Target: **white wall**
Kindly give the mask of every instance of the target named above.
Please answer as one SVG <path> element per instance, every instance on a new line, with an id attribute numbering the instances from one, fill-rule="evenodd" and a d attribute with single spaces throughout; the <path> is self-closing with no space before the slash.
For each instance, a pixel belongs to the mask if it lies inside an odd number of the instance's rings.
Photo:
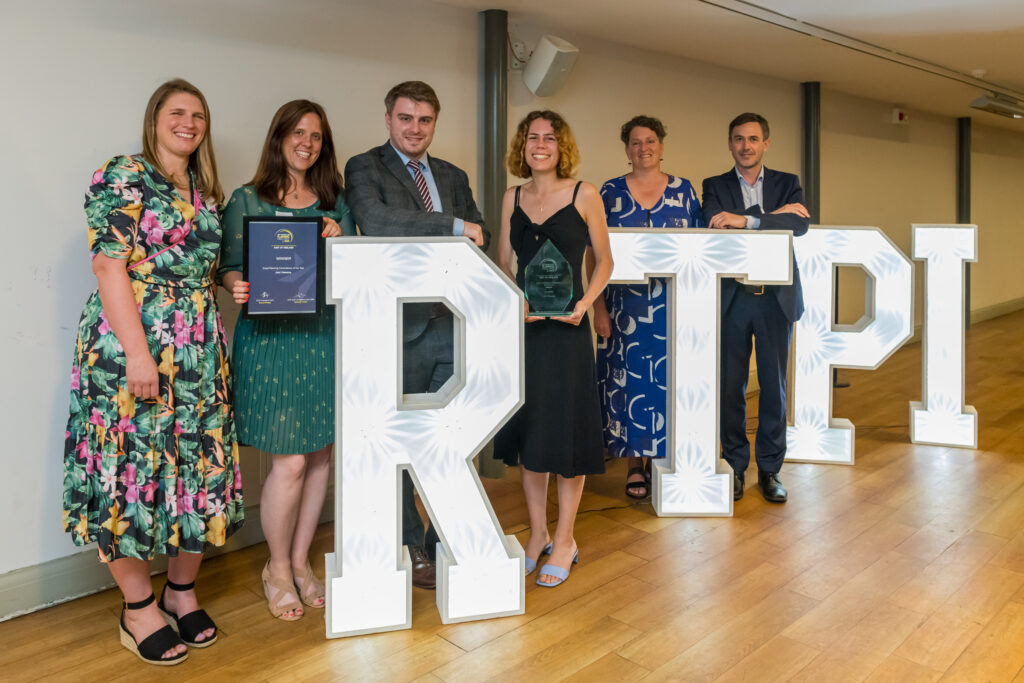
<path id="1" fill-rule="evenodd" d="M 956 223 L 956 159 L 957 129 L 956 120 L 911 110 L 909 126 L 891 124 L 891 104 L 824 90 L 822 95 L 821 176 L 821 223 L 833 225 L 867 225 L 880 227 L 909 258 L 911 254 L 911 223 Z M 1016 204 L 1020 186 L 1024 179 L 1024 133 L 984 125 L 990 115 L 978 112 L 972 120 L 972 221 L 979 226 L 979 259 L 971 268 L 971 310 L 984 317 L 1007 312 L 1004 305 L 1024 300 L 1024 271 L 1016 264 L 1024 250 L 1024 234 Z M 843 268 L 840 278 L 840 321 L 853 323 L 864 311 L 863 275 Z M 919 263 L 915 268 L 915 324 L 923 321 L 924 271 Z"/>
<path id="2" fill-rule="evenodd" d="M 982 308 L 1000 309 L 999 305 L 1005 302 L 1024 299 L 1024 270 L 1021 266 L 1021 259 L 1024 254 L 1024 212 L 1020 208 L 1021 189 L 1024 184 L 1024 134 L 1014 135 L 1004 130 L 984 125 L 982 121 L 974 121 L 972 125 L 972 195 L 971 199 L 972 221 L 978 224 L 979 239 L 978 262 L 971 265 L 971 310 Z"/>
<path id="3" fill-rule="evenodd" d="M 956 121 L 916 111 L 911 112 L 910 125 L 891 124 L 891 105 L 826 90 L 822 92 L 821 173 L 821 224 L 874 226 L 883 230 L 904 254 L 911 258 L 911 223 L 954 223 L 956 218 L 955 194 L 956 180 Z M 864 311 L 864 276 L 859 270 L 852 278 L 847 275 L 854 269 L 842 269 L 839 281 L 841 322 L 855 322 Z M 923 267 L 915 269 L 915 322 L 921 324 L 923 309 Z"/>
<path id="4" fill-rule="evenodd" d="M 800 91 L 797 83 L 762 77 L 703 63 L 627 47 L 559 30 L 558 35 L 580 48 L 580 55 L 567 82 L 553 97 L 537 99 L 527 90 L 517 72 L 509 78 L 509 138 L 524 115 L 536 108 L 554 109 L 563 115 L 572 127 L 582 154 L 580 177 L 598 186 L 606 180 L 630 171 L 619 135 L 621 124 L 636 115 L 645 114 L 660 118 L 667 128 L 663 170 L 689 179 L 700 195 L 702 179 L 728 170 L 733 165 L 727 146 L 729 120 L 745 111 L 762 113 L 771 123 L 772 146 L 765 158 L 767 166 L 799 173 L 801 136 Z M 510 20 L 510 32 L 532 46 L 544 31 L 535 26 Z"/>
<path id="5" fill-rule="evenodd" d="M 6 162 L 0 170 L 5 246 L 0 255 L 0 348 L 4 355 L 0 497 L 0 574 L 77 552 L 60 526 L 63 432 L 67 414 L 67 378 L 80 306 L 96 284 L 89 268 L 81 198 L 91 174 L 107 157 L 140 149 L 140 123 L 147 98 L 158 83 L 177 75 L 191 80 L 207 94 L 212 110 L 212 128 L 224 186 L 228 192 L 251 176 L 271 115 L 283 101 L 308 96 L 327 107 L 341 161 L 385 140 L 382 96 L 395 82 L 416 77 L 435 86 L 443 105 L 432 153 L 458 163 L 475 179 L 478 160 L 478 20 L 475 12 L 409 0 L 205 0 L 184 0 L 163 4 L 125 0 L 41 0 L 6 7 L 0 29 L 0 88 L 6 94 L 0 116 Z M 561 110 L 576 132 L 584 159 L 580 177 L 596 184 L 628 171 L 618 134 L 620 123 L 640 112 L 660 116 L 669 128 L 664 168 L 695 183 L 732 165 L 726 147 L 728 119 L 744 110 L 760 111 L 771 120 L 773 144 L 766 161 L 770 167 L 800 172 L 800 106 L 799 85 L 634 49 L 559 31 L 583 51 L 569 82 L 555 97 L 537 101 L 514 73 L 510 77 L 510 128 L 529 110 L 539 107 Z M 878 119 L 889 106 L 825 92 L 823 145 L 823 219 L 880 225 L 906 250 L 910 222 L 952 221 L 952 158 L 956 135 L 952 121 L 917 114 L 909 132 L 892 131 Z M 1020 252 L 1015 226 L 1014 188 L 1021 186 L 1022 135 L 977 127 L 975 216 L 981 227 L 982 261 L 975 268 L 979 306 L 1024 296 L 1020 270 L 1009 259 Z M 892 191 L 923 166 L 935 166 L 912 181 L 913 197 Z M 532 43 L 543 32 L 537 27 L 514 23 L 517 35 Z M 1003 294 L 989 284 L 1008 280 L 1012 286 Z M 234 322 L 235 310 L 225 310 L 226 323 Z"/>
<path id="6" fill-rule="evenodd" d="M 0 90 L 6 94 L 0 112 L 5 162 L 0 170 L 5 244 L 0 256 L 3 371 L 0 500 L 0 574 L 78 552 L 61 528 L 63 429 L 67 419 L 68 376 L 80 307 L 96 282 L 90 271 L 82 200 L 92 172 L 114 154 L 140 151 L 143 109 L 155 86 L 178 75 L 192 81 L 207 95 L 211 108 L 211 129 L 226 192 L 251 178 L 271 116 L 279 105 L 296 97 L 308 97 L 325 105 L 335 135 L 340 162 L 384 141 L 383 96 L 393 83 L 414 78 L 430 82 L 438 92 L 443 109 L 432 151 L 459 164 L 475 177 L 477 159 L 477 14 L 424 2 L 299 0 L 271 2 L 220 0 L 161 3 L 126 1 L 43 0 L 7 5 L 0 26 Z M 417 48 L 412 42 L 423 35 L 445 42 L 445 49 Z M 232 325 L 236 312 L 225 309 L 225 322 Z"/>
<path id="7" fill-rule="evenodd" d="M 214 1 L 175 2 L 173 7 L 127 1 L 86 2 L 43 0 L 7 11 L 0 35 L 3 62 L 24 67 L 2 71 L 2 91 L 16 94 L 0 112 L 9 154 L 1 184 L 7 199 L 8 243 L 2 257 L 4 352 L 11 360 L 4 386 L 27 390 L 3 392 L 6 447 L 0 453 L 0 463 L 17 476 L 0 478 L 0 515 L 23 522 L 0 527 L 0 546 L 13 550 L 0 555 L 0 573 L 77 553 L 60 526 L 63 427 L 67 409 L 67 377 L 80 305 L 96 284 L 89 268 L 81 199 L 91 174 L 110 155 L 139 150 L 141 113 L 153 88 L 168 77 L 183 76 L 202 88 L 210 103 L 212 132 L 224 186 L 228 192 L 251 176 L 270 117 L 281 102 L 305 96 L 323 103 L 330 117 L 341 161 L 385 140 L 382 98 L 390 84 L 415 77 L 432 83 L 443 103 L 432 153 L 460 164 L 474 179 L 477 170 L 478 22 L 476 13 L 422 2 L 339 2 L 312 0 L 291 3 Z M 795 84 L 773 81 L 570 35 L 584 50 L 567 87 L 553 99 L 537 100 L 524 88 L 517 73 L 510 76 L 511 124 L 535 106 L 560 108 L 575 127 L 585 159 L 581 177 L 597 183 L 628 170 L 618 137 L 619 124 L 640 111 L 661 116 L 670 128 L 665 167 L 698 183 L 703 176 L 729 167 L 724 126 L 732 114 L 758 108 L 777 123 L 771 163 L 794 169 L 797 160 L 798 90 Z M 422 37 L 444 41 L 444 49 L 432 49 Z M 235 311 L 225 305 L 225 320 L 231 326 Z"/>

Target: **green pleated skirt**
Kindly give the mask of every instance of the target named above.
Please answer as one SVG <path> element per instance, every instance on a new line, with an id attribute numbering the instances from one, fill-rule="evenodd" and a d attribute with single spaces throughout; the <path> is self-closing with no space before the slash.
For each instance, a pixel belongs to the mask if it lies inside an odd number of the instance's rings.
<path id="1" fill-rule="evenodd" d="M 313 453 L 334 441 L 334 308 L 329 307 L 323 315 L 303 319 L 257 318 L 239 318 L 235 328 L 232 347 L 233 373 L 235 380 L 234 410 L 239 443 L 273 454 Z"/>

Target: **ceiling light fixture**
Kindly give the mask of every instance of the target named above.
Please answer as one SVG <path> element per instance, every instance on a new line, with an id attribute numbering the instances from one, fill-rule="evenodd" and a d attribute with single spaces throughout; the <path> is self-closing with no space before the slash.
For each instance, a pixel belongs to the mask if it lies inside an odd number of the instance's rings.
<path id="1" fill-rule="evenodd" d="M 976 99 L 971 102 L 971 108 L 977 109 L 1009 118 L 1018 119 L 1024 118 L 1024 108 L 1019 100 L 997 93 L 990 95 L 984 95 Z"/>
<path id="2" fill-rule="evenodd" d="M 1011 118 L 1024 118 L 1024 106 L 1020 105 L 1023 94 L 984 79 L 987 71 L 983 69 L 975 69 L 969 74 L 918 58 L 786 15 L 748 0 L 698 0 L 702 3 L 732 12 L 846 48 L 944 78 L 992 92 L 991 96 L 986 95 L 974 101 L 970 106 Z"/>

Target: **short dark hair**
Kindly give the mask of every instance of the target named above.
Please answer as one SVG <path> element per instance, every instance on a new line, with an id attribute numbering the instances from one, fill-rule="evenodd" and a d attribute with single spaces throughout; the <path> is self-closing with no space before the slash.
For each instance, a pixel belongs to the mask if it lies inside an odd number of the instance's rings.
<path id="1" fill-rule="evenodd" d="M 425 102 L 433 107 L 435 116 L 439 114 L 441 108 L 439 100 L 435 92 L 431 86 L 421 81 L 406 81 L 396 85 L 389 90 L 384 100 L 387 114 L 391 113 L 398 98 L 404 97 L 417 102 Z"/>
<path id="2" fill-rule="evenodd" d="M 644 127 L 652 130 L 661 143 L 667 134 L 664 126 L 658 118 L 644 115 L 639 115 L 634 117 L 622 125 L 621 129 L 620 138 L 623 144 L 628 144 L 630 135 L 632 130 L 637 127 Z"/>
<path id="3" fill-rule="evenodd" d="M 737 127 L 749 123 L 758 123 L 762 130 L 762 139 L 769 139 L 769 125 L 767 119 L 759 114 L 750 112 L 746 112 L 734 118 L 729 125 L 729 137 L 731 138 L 733 130 Z"/>

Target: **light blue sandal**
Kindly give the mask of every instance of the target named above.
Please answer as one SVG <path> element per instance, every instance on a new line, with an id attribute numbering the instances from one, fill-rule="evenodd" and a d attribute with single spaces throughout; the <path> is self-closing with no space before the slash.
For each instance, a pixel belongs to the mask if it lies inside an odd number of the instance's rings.
<path id="1" fill-rule="evenodd" d="M 525 575 L 531 574 L 536 568 L 538 562 L 528 557 L 524 557 Z M 552 548 L 552 544 L 550 541 L 542 550 L 538 557 L 538 561 L 543 556 L 551 553 Z"/>
<path id="2" fill-rule="evenodd" d="M 563 583 L 568 577 L 570 573 L 570 569 L 566 569 L 552 564 L 546 564 L 541 567 L 540 574 L 536 582 L 538 586 L 549 587 L 554 587 Z M 553 576 L 559 581 L 550 583 L 541 582 L 539 577 L 544 575 Z M 577 548 L 571 564 L 578 564 L 579 558 L 579 553 Z"/>

